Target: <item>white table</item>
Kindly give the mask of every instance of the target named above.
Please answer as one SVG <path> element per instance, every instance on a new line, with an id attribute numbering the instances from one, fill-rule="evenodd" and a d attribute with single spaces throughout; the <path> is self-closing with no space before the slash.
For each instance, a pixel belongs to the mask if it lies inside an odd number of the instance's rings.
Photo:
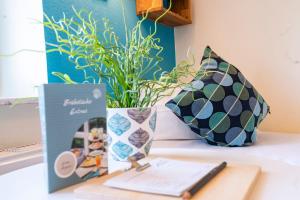
<path id="1" fill-rule="evenodd" d="M 256 164 L 262 166 L 262 172 L 252 193 L 249 199 L 254 200 L 266 200 L 270 199 L 275 200 L 287 199 L 292 200 L 300 200 L 300 135 L 294 134 L 265 133 L 259 135 L 259 142 L 255 145 L 250 147 L 236 148 L 226 148 L 211 146 L 204 144 L 199 141 L 158 141 L 154 142 L 151 154 L 157 156 L 170 156 L 195 157 L 201 160 L 225 160 L 229 162 L 237 163 Z M 4 200 L 70 200 L 74 198 L 72 191 L 76 188 L 84 184 L 84 183 L 67 188 L 52 194 L 47 194 L 45 189 L 46 185 L 43 174 L 43 164 L 39 164 L 0 176 L 0 198 Z"/>

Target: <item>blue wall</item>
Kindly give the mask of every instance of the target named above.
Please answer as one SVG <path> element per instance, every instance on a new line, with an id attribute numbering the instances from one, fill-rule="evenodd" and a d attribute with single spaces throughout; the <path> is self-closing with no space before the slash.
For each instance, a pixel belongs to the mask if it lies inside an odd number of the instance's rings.
<path id="1" fill-rule="evenodd" d="M 44 11 L 49 17 L 52 16 L 58 19 L 62 17 L 62 13 L 65 13 L 67 17 L 73 16 L 72 5 L 78 10 L 83 8 L 93 12 L 95 19 L 101 22 L 103 17 L 107 17 L 111 22 L 116 32 L 125 39 L 125 35 L 122 15 L 121 0 L 43 0 L 43 7 Z M 63 82 L 59 79 L 50 73 L 56 71 L 69 74 L 75 81 L 81 82 L 83 79 L 83 75 L 74 69 L 71 63 L 67 60 L 66 56 L 62 56 L 57 53 L 51 53 L 47 55 L 48 77 L 48 83 L 59 82 Z M 164 59 L 162 66 L 164 70 L 171 70 L 175 65 L 175 52 L 174 29 L 163 25 L 159 25 L 157 35 L 161 40 L 161 44 L 164 48 L 163 54 L 161 54 Z M 128 24 L 132 27 L 137 21 L 139 19 L 136 14 L 135 0 L 124 0 Z M 45 31 L 45 36 L 46 42 L 55 43 L 55 38 L 53 32 L 46 28 Z M 143 32 L 150 32 L 151 27 L 153 28 L 153 21 L 147 21 L 143 26 Z M 147 77 L 151 77 L 150 73 Z"/>

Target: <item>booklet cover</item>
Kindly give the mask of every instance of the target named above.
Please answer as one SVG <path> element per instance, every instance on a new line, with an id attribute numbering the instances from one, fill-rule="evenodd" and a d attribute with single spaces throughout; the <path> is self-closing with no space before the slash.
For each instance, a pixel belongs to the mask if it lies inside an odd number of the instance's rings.
<path id="1" fill-rule="evenodd" d="M 106 175 L 108 171 L 107 160 L 107 144 L 106 113 L 105 90 L 104 85 L 92 84 L 78 84 L 74 85 L 60 84 L 44 84 L 39 89 L 39 102 L 40 114 L 44 148 L 44 159 L 46 167 L 46 172 L 48 184 L 48 189 L 49 193 L 80 182 L 96 176 Z"/>

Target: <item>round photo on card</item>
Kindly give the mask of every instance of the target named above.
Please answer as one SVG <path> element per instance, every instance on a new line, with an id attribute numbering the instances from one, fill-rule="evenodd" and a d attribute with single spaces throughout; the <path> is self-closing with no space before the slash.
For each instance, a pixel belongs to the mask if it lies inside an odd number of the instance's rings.
<path id="1" fill-rule="evenodd" d="M 106 118 L 92 118 L 81 125 L 74 135 L 74 137 L 71 146 L 71 151 L 74 155 L 76 157 L 77 163 L 75 172 L 80 178 L 84 179 L 88 179 L 93 177 L 100 176 L 104 175 L 108 173 L 107 154 L 107 137 L 106 122 Z"/>
<path id="2" fill-rule="evenodd" d="M 62 153 L 56 158 L 54 165 L 54 169 L 57 176 L 61 178 L 67 178 L 71 176 L 74 172 L 76 170 L 77 162 L 76 156 L 72 153 L 68 151 L 66 151 Z"/>

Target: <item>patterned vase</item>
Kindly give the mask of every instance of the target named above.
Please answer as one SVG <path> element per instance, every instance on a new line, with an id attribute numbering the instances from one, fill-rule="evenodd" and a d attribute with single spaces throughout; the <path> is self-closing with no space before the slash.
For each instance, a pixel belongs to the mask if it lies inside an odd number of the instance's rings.
<path id="1" fill-rule="evenodd" d="M 127 161 L 129 156 L 134 156 L 138 160 L 142 159 L 148 155 L 156 128 L 156 124 L 157 112 L 155 106 L 150 108 L 112 108 L 107 110 L 107 129 L 109 137 L 108 141 L 109 145 L 108 151 L 110 156 L 116 161 Z"/>

